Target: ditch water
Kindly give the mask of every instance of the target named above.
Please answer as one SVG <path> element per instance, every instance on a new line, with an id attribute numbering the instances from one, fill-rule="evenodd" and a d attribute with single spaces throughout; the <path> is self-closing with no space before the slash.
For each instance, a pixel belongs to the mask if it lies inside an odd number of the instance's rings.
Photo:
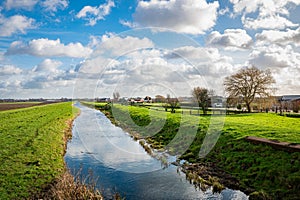
<path id="1" fill-rule="evenodd" d="M 236 190 L 226 189 L 219 193 L 213 193 L 211 188 L 204 192 L 196 188 L 185 179 L 185 174 L 179 172 L 176 166 L 170 164 L 167 168 L 162 165 L 160 161 L 148 155 L 138 142 L 133 140 L 129 135 L 120 128 L 113 125 L 107 117 L 101 112 L 81 105 L 76 102 L 75 106 L 81 109 L 81 114 L 75 119 L 73 129 L 73 138 L 68 144 L 65 160 L 68 167 L 74 175 L 80 171 L 81 176 L 86 177 L 90 174 L 97 179 L 97 187 L 103 194 L 106 199 L 111 199 L 113 194 L 118 193 L 127 200 L 154 199 L 227 199 L 249 199 L 244 193 Z"/>

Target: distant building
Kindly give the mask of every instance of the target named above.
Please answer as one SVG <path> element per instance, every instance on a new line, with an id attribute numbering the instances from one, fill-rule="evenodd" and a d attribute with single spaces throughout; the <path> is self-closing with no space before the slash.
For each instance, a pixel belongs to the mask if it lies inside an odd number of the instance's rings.
<path id="1" fill-rule="evenodd" d="M 140 97 L 135 97 L 137 98 L 129 98 L 128 101 L 129 104 L 132 105 L 136 103 L 143 103 L 144 101 L 144 99 Z"/>
<path id="2" fill-rule="evenodd" d="M 214 96 L 210 98 L 210 107 L 219 108 L 225 107 L 224 104 L 226 103 L 226 99 L 221 96 Z"/>
<path id="3" fill-rule="evenodd" d="M 291 101 L 295 100 L 300 99 L 300 95 L 283 95 L 282 97 L 281 95 L 280 101 L 290 102 Z"/>
<path id="4" fill-rule="evenodd" d="M 300 105 L 300 95 L 283 95 L 283 97 L 282 95 L 280 99 L 279 97 L 279 103 L 281 108 L 286 111 L 291 111 L 291 110 L 295 112 L 298 112 Z"/>
<path id="5" fill-rule="evenodd" d="M 98 102 L 103 102 L 104 103 L 111 102 L 111 100 L 112 99 L 108 98 L 104 97 L 106 98 L 96 98 L 95 101 Z"/>
<path id="6" fill-rule="evenodd" d="M 192 103 L 193 101 L 193 97 L 178 97 L 178 100 L 182 103 Z"/>
<path id="7" fill-rule="evenodd" d="M 144 99 L 144 102 L 147 103 L 152 103 L 152 98 L 150 96 L 146 96 Z"/>

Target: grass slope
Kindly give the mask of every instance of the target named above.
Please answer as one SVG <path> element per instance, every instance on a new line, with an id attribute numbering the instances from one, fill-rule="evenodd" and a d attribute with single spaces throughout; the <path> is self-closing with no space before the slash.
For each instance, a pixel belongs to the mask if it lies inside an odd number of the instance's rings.
<path id="1" fill-rule="evenodd" d="M 112 111 L 112 115 L 122 127 L 129 128 L 136 137 L 145 138 L 151 144 L 153 148 L 169 148 L 170 153 L 179 154 L 185 149 L 179 149 L 193 136 L 193 127 L 197 126 L 197 133 L 192 143 L 181 157 L 190 162 L 212 162 L 225 171 L 235 176 L 240 181 L 240 188 L 248 193 L 256 191 L 267 195 L 260 195 L 267 199 L 297 199 L 300 195 L 300 152 L 291 153 L 274 149 L 271 147 L 263 144 L 257 145 L 244 140 L 244 136 L 255 136 L 289 142 L 296 143 L 300 143 L 300 120 L 296 118 L 289 118 L 272 114 L 250 114 L 230 115 L 226 116 L 225 123 L 220 137 L 216 145 L 213 149 L 204 159 L 200 159 L 198 155 L 210 121 L 210 116 L 184 116 L 179 113 L 172 114 L 159 111 L 149 111 L 149 109 L 137 107 L 114 105 Z M 157 134 L 150 133 L 156 128 L 148 125 L 154 121 L 159 122 L 164 120 L 166 114 L 166 122 Z M 184 132 L 178 140 L 175 139 L 179 129 L 184 130 Z M 149 115 L 150 112 L 153 117 L 151 122 Z M 97 105 L 97 108 L 103 108 L 103 105 Z M 167 146 L 172 141 L 172 147 Z M 126 114 L 129 110 L 130 117 Z"/>
<path id="2" fill-rule="evenodd" d="M 235 138 L 239 138 L 247 136 L 247 135 L 261 137 L 271 139 L 276 139 L 283 142 L 300 143 L 300 120 L 296 118 L 290 118 L 282 116 L 272 113 L 256 113 L 254 114 L 247 114 L 231 115 L 226 117 L 225 128 L 224 132 L 229 131 Z"/>
<path id="3" fill-rule="evenodd" d="M 42 188 L 63 173 L 64 167 L 64 162 L 63 157 L 65 149 L 65 132 L 69 126 L 67 122 L 74 117 L 70 101 L 67 103 L 60 103 L 42 106 L 0 112 L 0 121 L 1 119 L 0 129 L 0 199 L 20 199 L 29 198 L 32 194 L 40 192 Z"/>

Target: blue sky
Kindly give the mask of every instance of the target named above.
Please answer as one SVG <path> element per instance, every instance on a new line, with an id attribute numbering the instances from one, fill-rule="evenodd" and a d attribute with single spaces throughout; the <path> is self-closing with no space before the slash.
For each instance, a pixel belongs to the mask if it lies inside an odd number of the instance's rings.
<path id="1" fill-rule="evenodd" d="M 175 96 L 189 96 L 192 88 L 198 86 L 212 88 L 219 94 L 223 94 L 223 79 L 243 67 L 253 65 L 259 68 L 271 70 L 277 82 L 274 86 L 277 95 L 290 94 L 300 94 L 300 0 L 230 0 L 226 1 L 202 0 L 151 0 L 145 1 L 111 0 L 5 0 L 0 2 L 0 98 L 43 98 L 112 96 L 112 92 L 119 91 L 121 96 L 164 95 L 169 93 Z"/>

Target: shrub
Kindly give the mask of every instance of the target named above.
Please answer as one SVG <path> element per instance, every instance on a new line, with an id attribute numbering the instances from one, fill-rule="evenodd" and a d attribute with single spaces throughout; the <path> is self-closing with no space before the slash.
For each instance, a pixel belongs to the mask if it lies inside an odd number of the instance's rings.
<path id="1" fill-rule="evenodd" d="M 288 113 L 290 114 L 286 114 L 287 117 L 296 118 L 300 118 L 300 114 L 294 114 Z"/>

